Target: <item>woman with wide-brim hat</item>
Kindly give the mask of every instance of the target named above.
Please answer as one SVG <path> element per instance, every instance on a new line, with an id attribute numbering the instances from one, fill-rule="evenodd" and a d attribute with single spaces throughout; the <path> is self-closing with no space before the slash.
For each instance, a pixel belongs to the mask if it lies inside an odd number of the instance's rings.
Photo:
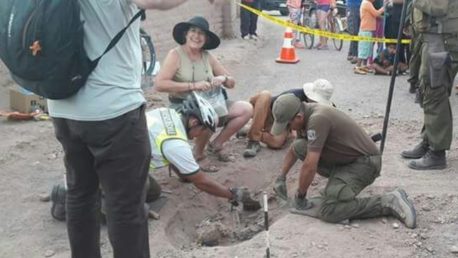
<path id="1" fill-rule="evenodd" d="M 222 65 L 208 50 L 214 49 L 218 47 L 220 43 L 219 37 L 209 29 L 209 25 L 206 19 L 197 15 L 188 21 L 176 24 L 173 30 L 173 38 L 180 46 L 170 50 L 163 62 L 161 69 L 155 80 L 156 89 L 161 92 L 168 92 L 172 109 L 173 108 L 179 109 L 182 101 L 193 91 L 202 92 L 207 92 L 218 87 L 223 87 L 227 89 L 232 89 L 235 85 L 234 79 Z M 227 107 L 228 111 L 227 115 L 220 117 L 219 126 L 224 127 L 210 144 L 211 132 L 203 136 L 196 139 L 194 153 L 197 160 L 203 160 L 206 156 L 204 152 L 206 146 L 208 143 L 208 152 L 215 155 L 221 161 L 230 161 L 231 159 L 228 153 L 224 152 L 223 145 L 226 141 L 248 122 L 252 115 L 252 107 L 247 101 L 227 101 Z M 213 166 L 209 166 L 208 162 L 201 161 L 201 168 L 204 170 L 218 170 Z"/>

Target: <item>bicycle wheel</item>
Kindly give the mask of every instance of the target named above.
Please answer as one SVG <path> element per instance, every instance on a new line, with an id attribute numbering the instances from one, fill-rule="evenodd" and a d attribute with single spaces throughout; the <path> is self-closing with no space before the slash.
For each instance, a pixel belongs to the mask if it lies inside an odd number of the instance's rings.
<path id="1" fill-rule="evenodd" d="M 338 34 L 342 34 L 343 29 L 342 28 L 342 23 L 339 16 L 335 16 L 332 18 L 331 27 L 331 31 L 334 33 Z M 333 38 L 333 44 L 336 49 L 336 50 L 340 51 L 342 49 L 343 45 L 343 40 L 341 39 L 337 39 Z"/>
<path id="2" fill-rule="evenodd" d="M 309 33 L 301 33 L 303 38 L 305 47 L 309 49 L 312 49 L 314 44 L 314 35 Z M 311 28 L 315 28 L 314 27 L 312 23 L 312 19 L 306 15 L 304 13 L 302 23 L 305 27 Z"/>
<path id="3" fill-rule="evenodd" d="M 142 29 L 140 29 L 140 39 L 142 54 L 142 76 L 152 76 L 156 62 L 156 55 L 153 43 L 150 36 Z"/>

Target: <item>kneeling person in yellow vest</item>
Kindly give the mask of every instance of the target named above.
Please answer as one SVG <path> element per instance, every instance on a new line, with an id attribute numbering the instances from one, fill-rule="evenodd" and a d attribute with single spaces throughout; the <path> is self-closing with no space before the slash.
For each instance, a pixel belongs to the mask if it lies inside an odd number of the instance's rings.
<path id="1" fill-rule="evenodd" d="M 215 131 L 218 120 L 218 116 L 213 108 L 205 99 L 194 93 L 188 99 L 184 101 L 182 109 L 177 112 L 173 109 L 165 108 L 160 108 L 149 111 L 146 114 L 150 140 L 152 149 L 152 159 L 151 163 L 152 167 L 157 168 L 168 166 L 173 166 L 180 177 L 191 182 L 199 189 L 215 196 L 226 198 L 235 206 L 242 202 L 244 210 L 257 210 L 261 207 L 258 201 L 252 199 L 248 190 L 243 187 L 228 188 L 201 172 L 198 164 L 193 155 L 191 147 L 187 140 L 200 136 L 208 130 Z"/>

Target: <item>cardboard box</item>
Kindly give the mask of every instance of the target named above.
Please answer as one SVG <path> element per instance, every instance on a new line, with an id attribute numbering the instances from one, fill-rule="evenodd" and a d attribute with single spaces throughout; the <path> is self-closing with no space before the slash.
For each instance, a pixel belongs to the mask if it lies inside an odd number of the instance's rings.
<path id="1" fill-rule="evenodd" d="M 44 98 L 26 90 L 20 89 L 10 89 L 10 108 L 16 111 L 24 113 L 29 113 L 34 111 L 38 108 L 45 112 L 48 112 L 47 105 L 47 100 Z"/>

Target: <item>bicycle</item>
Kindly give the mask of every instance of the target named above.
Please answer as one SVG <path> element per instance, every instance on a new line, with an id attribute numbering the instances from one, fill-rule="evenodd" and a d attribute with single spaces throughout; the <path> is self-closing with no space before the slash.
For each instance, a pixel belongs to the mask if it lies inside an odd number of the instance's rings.
<path id="1" fill-rule="evenodd" d="M 319 27 L 317 17 L 316 8 L 316 4 L 311 1 L 305 1 L 302 6 L 301 19 L 301 25 L 314 29 L 318 29 Z M 328 31 L 338 34 L 342 34 L 345 30 L 342 20 L 339 13 L 333 14 L 333 12 L 329 12 L 327 19 L 326 27 Z M 309 49 L 313 49 L 315 36 L 313 34 L 300 32 L 304 41 L 304 45 Z M 343 40 L 332 38 L 333 44 L 336 50 L 340 51 L 343 46 Z M 343 7 L 338 5 L 338 10 L 345 8 L 344 4 Z"/>
<path id="2" fill-rule="evenodd" d="M 318 28 L 317 18 L 316 13 L 316 4 L 308 1 L 304 1 L 301 8 L 302 8 L 301 13 L 300 24 L 298 25 L 314 29 Z M 312 49 L 314 45 L 314 34 L 300 32 L 300 36 L 301 34 L 304 41 L 305 48 Z"/>
<path id="3" fill-rule="evenodd" d="M 144 29 L 140 28 L 140 42 L 142 53 L 142 69 L 141 73 L 142 79 L 142 88 L 151 87 L 153 73 L 155 69 L 156 61 L 156 55 L 154 46 L 151 37 Z"/>
<path id="4" fill-rule="evenodd" d="M 333 14 L 333 12 L 329 12 L 327 19 L 327 30 L 336 34 L 342 34 L 344 30 L 339 14 Z M 342 49 L 343 45 L 343 39 L 340 39 L 332 38 L 333 44 L 336 50 L 340 51 Z"/>

